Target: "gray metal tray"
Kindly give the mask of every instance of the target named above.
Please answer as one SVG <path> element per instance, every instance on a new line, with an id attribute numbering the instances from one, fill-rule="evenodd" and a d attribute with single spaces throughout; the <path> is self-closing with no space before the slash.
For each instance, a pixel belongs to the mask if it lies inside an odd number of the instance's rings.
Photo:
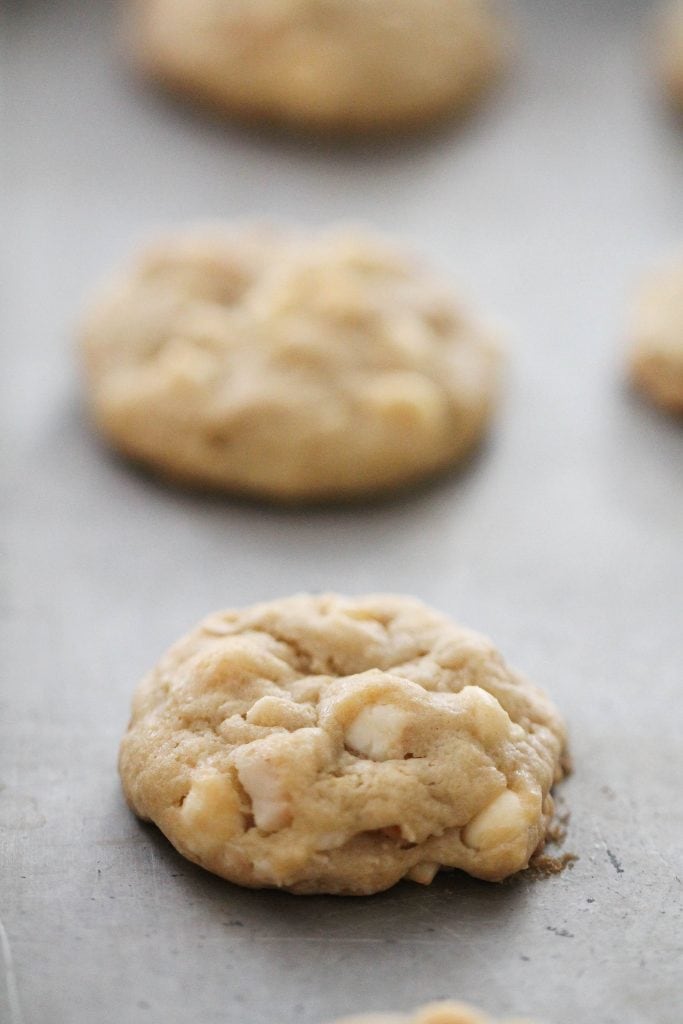
<path id="1" fill-rule="evenodd" d="M 466 125 L 386 146 L 325 146 L 217 125 L 156 96 L 128 76 L 114 55 L 115 5 L 105 0 L 8 0 L 2 16 L 2 297 L 5 586 L 0 724 L 0 842 L 4 972 L 0 971 L 0 1020 L 28 1024 L 316 1024 L 347 1012 L 407 1006 L 450 994 L 502 1013 L 527 1013 L 552 1024 L 679 1024 L 683 1017 L 681 624 L 683 444 L 680 427 L 626 393 L 621 378 L 627 307 L 639 274 L 683 241 L 683 138 L 649 77 L 644 39 L 649 8 L 632 0 L 530 0 L 521 4 L 518 67 L 505 88 Z M 497 887 L 446 874 L 426 889 L 408 883 L 372 899 L 303 898 L 237 889 L 185 863 L 153 828 L 139 825 L 123 805 L 115 770 L 116 750 L 136 680 L 176 636 L 212 608 L 325 587 L 353 593 L 379 589 L 412 593 L 493 636 L 510 661 L 547 688 L 569 718 L 576 773 L 560 791 L 572 814 L 567 848 L 581 855 L 573 870 L 541 882 L 525 877 Z M 105 453 L 85 425 L 72 346 L 73 328 L 86 291 L 141 238 L 172 222 L 252 215 L 310 223 L 352 218 L 395 232 L 459 281 L 475 303 L 510 323 L 508 391 L 492 441 L 466 471 L 423 491 L 371 509 L 289 513 L 179 493 L 151 481 Z"/>

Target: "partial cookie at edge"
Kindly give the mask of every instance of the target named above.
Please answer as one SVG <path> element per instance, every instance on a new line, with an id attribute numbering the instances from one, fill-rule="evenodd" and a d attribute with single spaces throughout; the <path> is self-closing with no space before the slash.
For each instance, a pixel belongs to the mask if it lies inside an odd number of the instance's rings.
<path id="1" fill-rule="evenodd" d="M 333 1024 L 532 1024 L 530 1020 L 516 1018 L 497 1021 L 471 1006 L 460 1002 L 442 1001 L 429 1004 L 411 1014 L 364 1014 L 347 1017 L 338 1020 Z"/>
<path id="2" fill-rule="evenodd" d="M 631 376 L 635 386 L 653 402 L 671 413 L 683 415 L 683 258 L 677 264 L 652 275 L 643 288 L 638 298 L 632 331 L 632 344 L 629 359 Z"/>
<path id="3" fill-rule="evenodd" d="M 676 0 L 675 4 L 670 4 L 665 10 L 661 19 L 661 26 L 658 36 L 659 64 L 662 77 L 666 88 L 671 98 L 683 112 L 683 2 Z"/>

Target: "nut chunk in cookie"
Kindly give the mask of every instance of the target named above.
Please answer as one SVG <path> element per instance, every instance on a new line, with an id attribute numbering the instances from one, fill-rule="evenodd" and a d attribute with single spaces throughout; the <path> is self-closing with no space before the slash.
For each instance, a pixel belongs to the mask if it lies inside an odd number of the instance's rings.
<path id="1" fill-rule="evenodd" d="M 630 371 L 634 383 L 651 401 L 672 413 L 683 415 L 683 257 L 677 263 L 652 276 L 640 295 L 632 331 L 633 339 L 630 357 Z"/>
<path id="2" fill-rule="evenodd" d="M 214 229 L 173 238 L 146 253 L 96 300 L 85 323 L 83 345 L 91 410 L 98 427 L 113 444 L 130 457 L 179 482 L 283 502 L 330 501 L 358 498 L 414 484 L 464 459 L 485 432 L 496 404 L 499 361 L 491 333 L 429 272 L 393 246 L 354 228 L 319 234 L 254 230 Z"/>
<path id="3" fill-rule="evenodd" d="M 531 1024 L 531 1022 L 518 1019 L 495 1022 L 492 1018 L 465 1004 L 458 1002 L 443 1001 L 430 1004 L 412 1013 L 404 1014 L 371 1014 L 349 1017 L 336 1022 L 336 1024 Z"/>
<path id="4" fill-rule="evenodd" d="M 532 854 L 543 846 L 553 811 L 551 788 L 562 776 L 566 737 L 560 716 L 544 694 L 508 667 L 489 641 L 410 598 L 384 595 L 348 598 L 302 595 L 211 615 L 169 650 L 136 691 L 131 722 L 120 749 L 120 772 L 128 802 L 141 818 L 154 821 L 183 856 L 232 881 L 250 887 L 280 887 L 296 893 L 371 894 L 388 888 L 404 877 L 428 885 L 441 868 L 459 868 L 481 879 L 500 880 L 528 866 Z"/>

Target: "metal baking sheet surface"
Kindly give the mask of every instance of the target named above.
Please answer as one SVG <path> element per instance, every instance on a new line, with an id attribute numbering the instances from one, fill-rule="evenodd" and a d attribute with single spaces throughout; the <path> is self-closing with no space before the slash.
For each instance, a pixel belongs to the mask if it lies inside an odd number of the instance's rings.
<path id="1" fill-rule="evenodd" d="M 504 88 L 465 125 L 388 145 L 329 146 L 222 126 L 162 99 L 127 75 L 115 49 L 116 5 L 105 0 L 8 0 L 2 11 L 2 245 L 3 641 L 0 717 L 0 851 L 2 878 L 0 1021 L 29 1024 L 316 1024 L 346 1013 L 411 1006 L 439 996 L 458 996 L 498 1013 L 528 1014 L 552 1024 L 680 1024 L 682 1013 L 681 627 L 683 439 L 679 426 L 627 394 L 621 379 L 628 304 L 639 275 L 683 243 L 683 136 L 651 81 L 645 37 L 651 8 L 630 0 L 529 0 L 518 7 L 518 65 Z M 548 689 L 568 717 L 576 772 L 560 793 L 572 814 L 567 847 L 581 858 L 559 877 L 489 886 L 452 873 L 425 889 L 408 883 L 371 899 L 302 898 L 236 889 L 183 861 L 154 829 L 138 824 L 123 804 L 114 767 L 134 683 L 174 638 L 210 609 L 326 587 L 352 593 L 378 589 L 412 593 L 492 636 L 510 661 Z M 84 294 L 141 239 L 173 222 L 254 216 L 311 224 L 346 219 L 370 222 L 401 237 L 455 279 L 474 304 L 508 324 L 507 392 L 492 440 L 466 470 L 414 495 L 365 509 L 287 512 L 180 493 L 154 482 L 105 453 L 85 425 L 72 342 Z"/>

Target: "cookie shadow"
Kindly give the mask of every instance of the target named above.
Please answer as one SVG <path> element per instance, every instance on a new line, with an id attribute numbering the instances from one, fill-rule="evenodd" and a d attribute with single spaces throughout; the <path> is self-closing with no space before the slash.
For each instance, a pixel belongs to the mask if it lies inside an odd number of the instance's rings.
<path id="1" fill-rule="evenodd" d="M 225 113 L 221 107 L 169 88 L 144 76 L 138 69 L 128 67 L 128 88 L 130 102 L 147 105 L 151 113 L 173 123 L 180 130 L 195 127 L 228 146 L 248 143 L 267 157 L 276 150 L 281 154 L 295 154 L 332 161 L 337 164 L 412 158 L 426 148 L 445 148 L 464 143 L 479 131 L 490 131 L 490 123 L 503 116 L 510 99 L 512 73 L 509 69 L 479 95 L 464 105 L 431 117 L 394 125 L 355 130 L 343 127 L 326 129 L 305 128 L 238 112 Z"/>
<path id="2" fill-rule="evenodd" d="M 345 518 L 388 511 L 407 512 L 430 500 L 435 501 L 453 499 L 455 491 L 465 489 L 472 483 L 490 455 L 495 443 L 493 433 L 483 436 L 464 458 L 452 465 L 409 483 L 356 496 L 309 500 L 301 499 L 269 499 L 242 492 L 226 491 L 177 480 L 158 473 L 138 461 L 129 458 L 112 448 L 89 424 L 84 409 L 69 417 L 72 428 L 76 421 L 82 433 L 82 442 L 90 462 L 96 460 L 119 481 L 128 481 L 140 489 L 156 496 L 165 496 L 194 513 L 203 507 L 214 511 L 245 512 L 270 517 L 293 519 L 309 516 L 322 519 L 329 516 Z"/>
<path id="3" fill-rule="evenodd" d="M 473 928 L 489 931 L 508 930 L 514 934 L 535 885 L 553 884 L 528 870 L 501 883 L 483 882 L 457 870 L 441 871 L 429 887 L 403 880 L 389 889 L 371 896 L 297 895 L 274 889 L 248 889 L 231 883 L 184 859 L 156 827 L 149 823 L 138 823 L 145 839 L 153 848 L 157 872 L 163 871 L 181 904 L 201 905 L 203 915 L 217 927 L 237 936 L 265 942 L 314 941 L 324 945 L 351 941 L 388 947 L 408 943 L 427 944 L 470 933 Z"/>

